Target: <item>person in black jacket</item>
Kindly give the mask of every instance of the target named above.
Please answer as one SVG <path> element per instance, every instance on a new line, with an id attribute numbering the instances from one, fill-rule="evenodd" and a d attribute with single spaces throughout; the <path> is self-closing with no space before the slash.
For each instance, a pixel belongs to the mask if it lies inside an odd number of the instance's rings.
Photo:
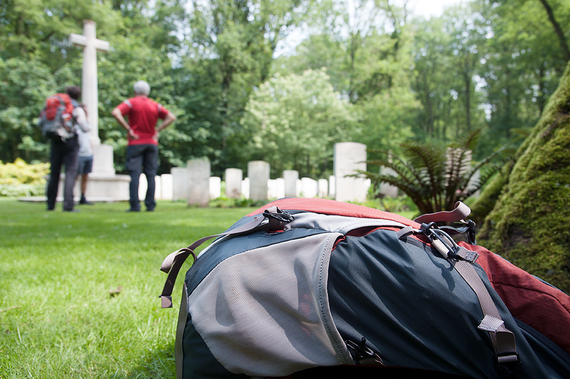
<path id="1" fill-rule="evenodd" d="M 78 156 L 79 146 L 77 133 L 75 133 L 69 138 L 51 139 L 50 164 L 50 178 L 48 183 L 46 192 L 47 198 L 47 210 L 51 211 L 55 209 L 57 195 L 59 184 L 62 165 L 65 165 L 65 179 L 64 190 L 63 211 L 72 212 L 79 211 L 74 209 L 74 198 L 73 189 L 77 174 L 78 164 Z M 76 106 L 73 111 L 72 115 L 74 120 L 74 128 L 80 128 L 84 131 L 89 131 L 89 127 L 84 109 L 80 106 Z M 66 92 L 75 102 L 79 99 L 81 91 L 79 87 L 75 86 L 66 87 Z"/>

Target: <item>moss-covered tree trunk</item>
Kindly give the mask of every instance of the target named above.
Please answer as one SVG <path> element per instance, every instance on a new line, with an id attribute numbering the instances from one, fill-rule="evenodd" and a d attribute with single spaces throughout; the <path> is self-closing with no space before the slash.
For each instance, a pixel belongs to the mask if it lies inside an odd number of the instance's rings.
<path id="1" fill-rule="evenodd" d="M 484 188 L 481 194 L 470 207 L 472 211 L 469 217 L 471 219 L 478 225 L 482 225 L 485 219 L 494 208 L 502 192 L 507 186 L 509 177 L 515 162 L 513 158 L 507 162 L 502 168 Z"/>
<path id="2" fill-rule="evenodd" d="M 559 87 L 550 99 L 538 123 L 516 154 L 518 158 L 508 177 L 507 183 L 493 209 L 485 219 L 479 234 L 480 243 L 527 271 L 570 293 L 570 63 L 561 79 Z"/>

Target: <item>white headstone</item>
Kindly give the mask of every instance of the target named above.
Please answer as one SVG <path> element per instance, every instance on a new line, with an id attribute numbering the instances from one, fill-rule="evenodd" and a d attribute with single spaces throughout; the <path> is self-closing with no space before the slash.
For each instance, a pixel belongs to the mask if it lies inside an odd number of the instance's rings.
<path id="1" fill-rule="evenodd" d="M 284 197 L 294 197 L 298 196 L 297 193 L 297 180 L 299 179 L 299 175 L 298 171 L 294 170 L 284 170 L 283 173 L 283 177 L 285 184 L 285 192 Z"/>
<path id="2" fill-rule="evenodd" d="M 248 163 L 248 177 L 250 181 L 250 198 L 255 201 L 267 200 L 268 190 L 268 182 L 270 178 L 270 166 L 268 162 L 262 161 L 252 161 Z"/>
<path id="3" fill-rule="evenodd" d="M 144 174 L 140 174 L 139 179 L 139 189 L 138 193 L 139 195 L 139 199 L 143 199 L 146 197 L 146 193 L 148 186 L 148 182 L 146 177 Z"/>
<path id="4" fill-rule="evenodd" d="M 285 196 L 285 180 L 282 178 L 277 178 L 276 180 L 275 178 L 276 184 L 276 198 L 279 199 L 284 198 Z"/>
<path id="5" fill-rule="evenodd" d="M 229 168 L 225 170 L 225 185 L 226 183 L 225 191 L 226 197 L 240 199 L 242 192 L 241 185 L 243 178 L 243 173 L 241 169 L 233 168 Z"/>
<path id="6" fill-rule="evenodd" d="M 94 157 L 93 162 L 93 166 L 92 175 L 102 175 L 111 176 L 115 175 L 113 152 L 113 148 L 109 145 L 101 144 L 95 145 L 94 143 L 93 148 L 93 153 Z"/>
<path id="7" fill-rule="evenodd" d="M 336 198 L 336 179 L 334 175 L 330 175 L 332 176 L 329 176 L 329 196 L 332 198 Z"/>
<path id="8" fill-rule="evenodd" d="M 296 182 L 296 197 L 301 197 L 302 195 L 302 183 L 301 179 L 297 179 Z"/>
<path id="9" fill-rule="evenodd" d="M 267 184 L 268 188 L 267 198 L 270 199 L 276 199 L 277 197 L 277 184 L 276 180 L 272 179 L 269 179 Z"/>
<path id="10" fill-rule="evenodd" d="M 250 199 L 250 181 L 247 177 L 243 179 L 241 186 L 241 192 L 245 199 Z"/>
<path id="11" fill-rule="evenodd" d="M 398 197 L 398 187 L 389 184 L 384 182 L 383 181 L 380 185 L 379 192 L 385 196 L 394 198 Z M 396 172 L 392 169 L 388 167 L 382 167 L 384 166 L 380 167 L 380 174 L 384 175 L 395 176 L 396 176 Z"/>
<path id="12" fill-rule="evenodd" d="M 210 199 L 209 187 L 210 169 L 210 164 L 209 160 L 203 159 L 195 159 L 187 161 L 188 183 L 188 205 L 192 205 L 207 206 Z"/>
<path id="13" fill-rule="evenodd" d="M 209 193 L 210 199 L 216 199 L 220 197 L 221 195 L 221 178 L 219 177 L 210 177 L 209 180 Z"/>
<path id="14" fill-rule="evenodd" d="M 162 174 L 161 176 L 162 192 L 162 196 L 161 198 L 165 200 L 172 200 L 173 196 L 173 178 L 171 174 Z"/>
<path id="15" fill-rule="evenodd" d="M 301 179 L 302 191 L 301 189 L 302 195 L 303 197 L 308 198 L 313 198 L 317 196 L 318 192 L 318 187 L 317 181 L 311 178 L 306 177 L 302 177 Z"/>
<path id="16" fill-rule="evenodd" d="M 336 194 L 335 199 L 338 201 L 351 201 L 362 202 L 366 201 L 367 189 L 364 178 L 346 177 L 348 175 L 357 174 L 357 170 L 361 170 L 366 171 L 366 145 L 360 143 L 348 142 L 334 144 L 334 173 L 336 180 Z"/>
<path id="17" fill-rule="evenodd" d="M 172 201 L 183 200 L 187 200 L 188 196 L 188 173 L 186 167 L 171 167 L 172 183 Z"/>
<path id="18" fill-rule="evenodd" d="M 155 176 L 155 199 L 162 199 L 162 185 L 161 176 L 157 176 L 159 175 Z"/>
<path id="19" fill-rule="evenodd" d="M 318 197 L 324 198 L 328 196 L 328 181 L 325 179 L 319 179 L 318 182 Z"/>

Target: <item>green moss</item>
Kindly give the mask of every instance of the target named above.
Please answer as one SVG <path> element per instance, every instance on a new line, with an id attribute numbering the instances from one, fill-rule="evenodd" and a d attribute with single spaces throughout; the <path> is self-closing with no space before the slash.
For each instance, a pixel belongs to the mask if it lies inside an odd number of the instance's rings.
<path id="1" fill-rule="evenodd" d="M 479 235 L 479 242 L 523 269 L 546 280 L 565 291 L 570 293 L 570 102 L 570 64 L 562 77 L 559 87 L 550 100 L 541 118 L 530 135 L 517 152 L 518 158 L 510 174 L 495 206 L 485 219 Z M 496 194 L 498 188 L 492 188 Z"/>
<path id="2" fill-rule="evenodd" d="M 495 175 L 488 185 L 486 185 L 481 194 L 470 207 L 472 211 L 470 218 L 478 225 L 482 225 L 485 218 L 493 209 L 499 198 L 503 190 L 507 185 L 510 173 L 514 165 L 514 161 L 509 161 L 502 169 L 500 172 Z"/>

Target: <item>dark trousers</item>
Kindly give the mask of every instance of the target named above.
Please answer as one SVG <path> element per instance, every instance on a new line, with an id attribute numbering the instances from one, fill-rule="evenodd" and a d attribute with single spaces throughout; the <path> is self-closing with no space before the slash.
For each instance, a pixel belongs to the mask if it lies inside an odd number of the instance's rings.
<path id="1" fill-rule="evenodd" d="M 65 165 L 65 178 L 64 193 L 63 210 L 73 210 L 74 204 L 74 200 L 73 189 L 77 174 L 78 151 L 79 149 L 78 138 L 76 134 L 73 138 L 65 142 L 52 140 L 51 144 L 50 161 L 50 178 L 48 183 L 46 192 L 47 200 L 47 209 L 51 210 L 55 208 L 56 201 L 62 165 Z"/>
<path id="2" fill-rule="evenodd" d="M 131 145 L 127 147 L 126 169 L 128 170 L 131 177 L 130 188 L 130 204 L 131 210 L 140 210 L 140 203 L 138 194 L 139 188 L 139 178 L 142 172 L 145 174 L 148 184 L 145 199 L 145 205 L 148 210 L 152 210 L 156 207 L 155 196 L 155 179 L 158 163 L 158 146 L 151 144 L 145 144 L 143 145 Z"/>

